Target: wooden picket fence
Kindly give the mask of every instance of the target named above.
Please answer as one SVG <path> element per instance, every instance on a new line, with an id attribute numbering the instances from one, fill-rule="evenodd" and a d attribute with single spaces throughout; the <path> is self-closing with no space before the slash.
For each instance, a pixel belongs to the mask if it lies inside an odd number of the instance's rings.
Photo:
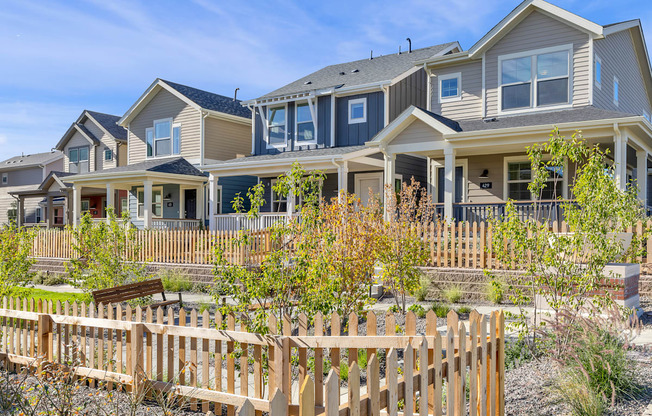
<path id="1" fill-rule="evenodd" d="M 407 313 L 405 327 L 397 329 L 394 314 L 385 315 L 385 334 L 379 334 L 376 315 L 372 312 L 366 312 L 366 335 L 360 335 L 358 317 L 353 314 L 344 323 L 336 313 L 326 320 L 318 313 L 311 323 L 304 314 L 292 323 L 287 316 L 280 322 L 270 317 L 270 334 L 264 335 L 248 332 L 245 324 L 231 315 L 225 317 L 205 311 L 124 307 L 120 305 L 64 304 L 5 297 L 0 314 L 1 333 L 0 358 L 11 371 L 42 367 L 47 363 L 58 365 L 74 361 L 79 364 L 66 367 L 91 385 L 112 388 L 122 386 L 134 392 L 167 391 L 186 398 L 192 410 L 222 412 L 222 405 L 226 406 L 228 415 L 240 414 L 250 416 L 268 412 L 273 416 L 341 416 L 380 415 L 381 410 L 392 416 L 465 415 L 468 407 L 470 415 L 504 415 L 504 314 L 498 310 L 489 317 L 473 312 L 467 325 L 452 310 L 448 315 L 446 333 L 437 330 L 437 318 L 431 310 L 427 315 L 425 334 L 417 334 L 415 314 Z M 346 387 L 340 387 L 341 366 L 349 367 Z M 358 350 L 365 350 L 368 361 L 363 369 L 360 365 Z"/>

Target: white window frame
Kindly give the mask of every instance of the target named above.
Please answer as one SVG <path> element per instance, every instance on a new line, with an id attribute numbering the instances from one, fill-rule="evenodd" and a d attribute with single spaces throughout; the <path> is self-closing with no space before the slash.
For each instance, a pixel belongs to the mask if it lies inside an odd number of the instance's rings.
<path id="1" fill-rule="evenodd" d="M 112 161 L 113 159 L 113 153 L 112 149 L 108 148 L 105 148 L 104 151 L 104 156 L 103 160 L 106 161 Z M 109 156 L 107 159 L 107 155 Z"/>
<path id="2" fill-rule="evenodd" d="M 2 174 L 2 183 L 3 185 L 7 185 L 8 183 L 8 172 L 7 174 L 6 172 Z"/>
<path id="3" fill-rule="evenodd" d="M 82 199 L 81 202 L 81 206 L 80 208 L 82 213 L 89 212 L 90 212 L 90 199 Z M 88 206 L 86 207 L 88 208 L 84 209 L 84 205 Z"/>
<path id="4" fill-rule="evenodd" d="M 510 163 L 526 163 L 531 162 L 526 155 L 516 156 L 508 156 L 504 157 L 503 184 L 503 200 L 508 201 L 509 183 L 518 183 L 529 182 L 532 180 L 518 180 L 510 181 L 508 180 L 509 166 Z M 563 199 L 568 199 L 568 163 L 565 159 L 563 169 L 564 174 L 561 183 L 562 189 L 561 194 Z M 530 200 L 534 200 L 536 196 L 530 193 Z M 545 157 L 544 156 L 542 161 L 546 161 L 551 158 L 549 156 Z M 521 201 L 527 201 L 526 199 Z"/>
<path id="5" fill-rule="evenodd" d="M 37 207 L 35 210 L 35 223 L 41 223 L 43 219 L 42 216 L 42 209 L 41 207 Z"/>
<path id="6" fill-rule="evenodd" d="M 312 145 L 317 144 L 317 120 L 312 120 L 313 116 L 313 113 L 310 108 L 311 105 L 307 99 L 306 104 L 311 115 L 311 121 L 309 121 L 313 124 L 314 132 L 314 139 L 310 141 L 299 141 L 299 132 L 298 125 L 307 123 L 309 122 L 298 122 L 298 112 L 299 104 L 300 102 L 303 106 L 303 102 L 295 101 L 294 110 L 295 115 L 294 119 L 295 123 L 294 124 L 294 142 L 296 146 Z M 313 104 L 315 118 L 318 118 L 317 99 Z"/>
<path id="7" fill-rule="evenodd" d="M 76 173 L 80 173 L 80 163 L 84 162 L 88 162 L 88 171 L 83 173 L 87 173 L 91 172 L 91 166 L 90 161 L 91 151 L 90 146 L 76 146 L 68 148 L 67 152 L 68 166 L 68 172 L 72 172 L 70 169 L 70 165 L 76 165 Z M 83 161 L 80 158 L 80 149 L 87 149 L 87 155 L 88 159 Z M 70 156 L 70 152 L 74 150 L 77 151 L 77 162 L 71 162 Z"/>
<path id="8" fill-rule="evenodd" d="M 175 155 L 173 151 L 173 118 L 165 118 L 161 119 L 157 119 L 152 121 L 152 127 L 145 128 L 145 143 L 147 147 L 147 133 L 151 130 L 153 139 L 152 144 L 152 156 L 145 156 L 149 159 L 166 158 Z M 170 125 L 169 139 L 170 143 L 170 154 L 156 156 L 156 146 L 157 140 L 168 140 L 166 139 L 156 139 L 156 125 L 160 123 L 164 123 L 169 121 Z"/>
<path id="9" fill-rule="evenodd" d="M 613 76 L 613 101 L 614 105 L 618 107 L 619 105 L 620 88 L 620 84 L 619 80 L 617 76 Z"/>
<path id="10" fill-rule="evenodd" d="M 468 158 L 460 159 L 456 158 L 455 163 L 455 168 L 462 167 L 462 181 L 463 185 L 462 194 L 462 203 L 468 202 L 468 186 L 469 182 L 467 178 L 468 178 Z M 444 201 L 439 201 L 438 195 L 439 173 L 439 168 L 445 168 L 444 162 L 437 160 L 432 160 L 431 165 L 433 170 L 432 173 L 434 180 L 434 199 L 436 203 L 444 203 Z"/>
<path id="11" fill-rule="evenodd" d="M 594 84 L 597 88 L 601 90 L 601 81 L 603 76 L 602 75 L 603 71 L 602 62 L 601 58 L 596 54 L 594 56 Z M 600 78 L 599 80 L 597 76 L 598 72 L 597 69 L 598 65 L 600 68 Z"/>
<path id="12" fill-rule="evenodd" d="M 222 185 L 218 185 L 214 188 L 216 189 L 214 197 L 213 202 L 215 206 L 215 210 L 214 215 L 219 215 L 223 213 L 222 203 L 223 195 L 223 189 Z"/>
<path id="13" fill-rule="evenodd" d="M 287 212 L 288 204 L 288 197 L 286 196 L 284 197 L 280 196 L 279 199 L 275 199 L 275 195 L 274 186 L 278 179 L 272 179 L 270 182 L 270 212 L 275 213 Z M 285 202 L 286 206 L 286 207 L 285 211 L 279 211 L 275 210 L 275 208 L 274 204 L 277 203 L 279 204 Z"/>
<path id="14" fill-rule="evenodd" d="M 568 108 L 572 107 L 573 101 L 573 66 L 574 52 L 572 44 L 566 44 L 557 46 L 522 52 L 503 55 L 498 57 L 497 76 L 497 94 L 498 98 L 497 103 L 498 109 L 497 114 L 508 114 L 534 112 Z M 562 51 L 568 51 L 568 103 L 556 104 L 540 106 L 536 105 L 537 90 L 539 81 L 537 77 L 538 72 L 535 57 L 538 55 L 552 53 Z M 502 110 L 502 61 L 526 57 L 529 56 L 532 60 L 531 68 L 530 89 L 530 106 L 512 109 Z M 546 80 L 555 79 L 554 77 Z"/>
<path id="15" fill-rule="evenodd" d="M 288 143 L 288 106 L 286 102 L 285 104 L 281 105 L 268 105 L 265 109 L 266 116 L 265 117 L 266 128 L 265 131 L 266 136 L 265 139 L 267 149 L 279 149 L 287 147 Z M 269 139 L 270 135 L 270 128 L 272 127 L 269 120 L 270 110 L 272 108 L 278 108 L 283 107 L 285 116 L 284 123 L 285 129 L 284 142 L 281 144 L 271 144 Z"/>
<path id="16" fill-rule="evenodd" d="M 367 97 L 362 98 L 354 99 L 349 100 L 347 104 L 348 118 L 348 124 L 352 124 L 367 123 Z M 361 102 L 363 105 L 363 118 L 352 118 L 351 106 L 355 104 L 360 104 Z"/>
<path id="17" fill-rule="evenodd" d="M 163 200 L 164 196 L 163 191 L 163 186 L 153 186 L 152 189 L 152 205 L 156 204 L 154 201 L 153 195 L 155 191 L 160 190 L 161 194 L 161 215 L 156 217 L 152 209 L 152 218 L 163 218 Z M 139 207 L 145 203 L 143 202 L 141 205 L 138 196 L 141 191 L 144 195 L 144 187 L 137 187 L 136 190 L 136 216 L 140 219 L 144 219 L 144 217 L 140 216 L 140 212 Z M 144 197 L 143 200 L 144 201 Z"/>
<path id="18" fill-rule="evenodd" d="M 455 72 L 457 73 L 452 73 L 441 75 L 440 74 L 438 83 L 439 89 L 439 94 L 438 92 L 439 99 L 439 103 L 442 103 L 454 101 L 460 101 L 462 98 L 462 76 L 461 72 Z M 457 79 L 457 95 L 448 97 L 442 97 L 442 84 L 444 80 Z"/>

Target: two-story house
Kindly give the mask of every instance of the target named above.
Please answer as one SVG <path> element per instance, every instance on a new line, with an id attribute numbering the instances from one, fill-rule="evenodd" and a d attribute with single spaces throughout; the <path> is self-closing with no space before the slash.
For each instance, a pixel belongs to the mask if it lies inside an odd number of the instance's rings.
<path id="1" fill-rule="evenodd" d="M 251 139 L 251 112 L 235 99 L 175 83 L 156 79 L 121 118 L 114 120 L 115 128 L 124 130 L 125 151 L 118 154 L 119 164 L 94 171 L 80 167 L 77 174 L 64 178 L 72 185 L 73 221 L 77 222 L 82 211 L 87 210 L 83 203 L 87 191 L 101 194 L 105 205 L 117 208 L 119 196 L 121 208 L 129 210 L 132 223 L 141 228 L 197 228 L 203 223 L 205 215 L 207 175 L 196 167 L 204 164 L 234 158 L 249 151 Z M 255 184 L 255 178 L 245 176 L 221 180 L 219 185 L 223 187 L 224 195 L 233 198 L 235 192 Z M 220 209 L 228 212 L 230 205 L 226 200 Z M 85 154 L 88 163 L 93 164 L 92 157 Z"/>
<path id="2" fill-rule="evenodd" d="M 530 144 L 546 141 L 553 126 L 558 126 L 562 134 L 568 136 L 580 129 L 585 139 L 609 149 L 615 169 L 615 180 L 623 189 L 631 179 L 636 179 L 640 199 L 647 203 L 648 172 L 652 147 L 652 127 L 650 123 L 652 88 L 650 64 L 640 22 L 635 20 L 602 26 L 541 0 L 525 0 L 468 50 L 425 59 L 416 64 L 427 73 L 427 101 L 425 107 L 416 104 L 406 109 L 377 134 L 365 147 L 383 151 L 385 162 L 385 177 L 388 184 L 400 171 L 393 161 L 403 154 L 419 154 L 428 159 L 428 170 L 423 172 L 435 201 L 439 203 L 446 218 L 468 220 L 483 219 L 503 206 L 507 199 L 521 201 L 525 210 L 532 198 L 527 188 L 531 169 L 525 150 Z M 567 166 L 557 187 L 548 186 L 544 199 L 569 198 L 569 179 L 573 174 Z"/>
<path id="3" fill-rule="evenodd" d="M 39 205 L 40 199 L 26 198 L 21 194 L 37 192 L 39 186 L 52 172 L 62 170 L 63 166 L 63 156 L 61 152 L 54 150 L 49 152 L 16 156 L 0 162 L 0 225 L 9 223 L 11 221 L 21 225 L 28 224 L 43 224 L 49 217 L 49 213 L 44 211 Z"/>
<path id="4" fill-rule="evenodd" d="M 251 147 L 248 156 L 211 164 L 206 162 L 201 168 L 210 173 L 210 195 L 214 204 L 209 217 L 212 229 L 236 229 L 239 219 L 224 214 L 219 208 L 226 195 L 221 192 L 218 183 L 228 176 L 255 175 L 265 184 L 265 201 L 262 218 L 265 225 L 281 216 L 291 214 L 295 209 L 294 198 L 283 198 L 273 193 L 271 186 L 278 175 L 289 171 L 296 160 L 306 169 L 323 171 L 326 175 L 323 187 L 323 197 L 329 199 L 338 195 L 339 191 L 355 192 L 366 202 L 371 192 L 382 198 L 384 161 L 381 150 L 364 145 L 411 105 L 426 107 L 427 96 L 427 75 L 424 68 L 415 66 L 416 62 L 461 52 L 458 42 L 444 44 L 381 56 L 328 66 L 258 98 L 244 102 L 252 111 Z M 426 157 L 407 154 L 397 156 L 394 178 L 415 178 L 425 183 Z"/>

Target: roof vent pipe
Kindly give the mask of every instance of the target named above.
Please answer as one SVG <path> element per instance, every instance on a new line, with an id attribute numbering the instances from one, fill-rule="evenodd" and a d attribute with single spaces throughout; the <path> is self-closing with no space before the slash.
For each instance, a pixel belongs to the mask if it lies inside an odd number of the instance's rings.
<path id="1" fill-rule="evenodd" d="M 409 49 L 408 53 L 411 53 L 412 52 L 411 45 L 411 40 L 409 37 L 405 39 L 408 41 L 409 45 Z"/>
<path id="2" fill-rule="evenodd" d="M 234 96 L 233 101 L 237 101 L 237 93 L 240 88 L 238 88 L 240 87 L 236 88 L 234 92 Z"/>
<path id="3" fill-rule="evenodd" d="M 371 50 L 370 56 L 370 60 L 374 59 L 373 58 L 373 50 Z"/>
<path id="4" fill-rule="evenodd" d="M 401 53 L 401 45 L 399 45 L 399 48 L 398 55 L 402 54 Z"/>

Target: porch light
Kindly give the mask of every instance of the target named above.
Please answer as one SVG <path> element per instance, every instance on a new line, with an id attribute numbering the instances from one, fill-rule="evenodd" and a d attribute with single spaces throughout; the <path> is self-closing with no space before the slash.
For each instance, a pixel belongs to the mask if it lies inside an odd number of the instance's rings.
<path id="1" fill-rule="evenodd" d="M 169 193 L 165 195 L 164 200 L 171 200 L 171 193 Z"/>
<path id="2" fill-rule="evenodd" d="M 488 178 L 488 169 L 484 169 L 480 176 L 478 177 L 482 179 Z"/>

